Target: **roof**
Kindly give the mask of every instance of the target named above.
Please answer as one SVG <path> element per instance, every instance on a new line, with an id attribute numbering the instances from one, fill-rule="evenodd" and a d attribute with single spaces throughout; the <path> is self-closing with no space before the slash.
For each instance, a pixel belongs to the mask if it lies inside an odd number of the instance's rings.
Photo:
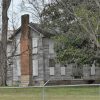
<path id="1" fill-rule="evenodd" d="M 39 24 L 33 23 L 31 21 L 31 24 L 30 22 L 28 26 L 33 30 L 41 34 L 43 34 L 43 36 L 48 37 L 54 36 L 55 34 L 49 32 L 42 29 Z M 9 39 L 13 39 L 16 35 L 20 33 L 21 29 L 21 25 L 16 31 Z"/>

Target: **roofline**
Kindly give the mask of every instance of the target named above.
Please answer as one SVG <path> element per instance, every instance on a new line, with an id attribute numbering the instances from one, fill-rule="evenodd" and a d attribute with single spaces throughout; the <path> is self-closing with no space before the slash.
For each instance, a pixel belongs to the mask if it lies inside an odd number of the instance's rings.
<path id="1" fill-rule="evenodd" d="M 11 40 L 21 31 L 21 25 L 16 31 L 15 33 L 11 35 L 12 36 L 8 38 Z"/>
<path id="2" fill-rule="evenodd" d="M 41 29 L 40 28 L 36 29 L 30 25 L 33 23 L 29 23 L 28 26 L 35 31 L 41 34 L 42 34 L 46 37 L 50 38 L 51 37 L 56 35 L 49 32 L 45 31 Z M 8 38 L 11 40 L 18 34 L 19 34 L 19 33 L 21 30 L 21 25 L 12 36 Z M 40 31 L 41 31 L 41 32 L 40 33 Z"/>

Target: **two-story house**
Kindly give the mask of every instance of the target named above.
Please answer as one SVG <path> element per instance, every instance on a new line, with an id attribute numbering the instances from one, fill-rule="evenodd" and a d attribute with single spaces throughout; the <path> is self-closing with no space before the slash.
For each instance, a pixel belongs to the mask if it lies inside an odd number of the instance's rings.
<path id="1" fill-rule="evenodd" d="M 99 78 L 100 79 L 100 68 L 94 69 L 92 72 L 94 71 L 94 75 L 91 75 L 91 71 L 91 67 L 84 67 L 84 69 L 81 68 L 77 70 L 78 69 L 72 66 L 76 66 L 72 64 L 65 66 L 55 61 L 56 54 L 54 50 L 54 41 L 51 37 L 55 35 L 55 34 L 50 33 L 43 30 L 36 24 L 32 23 L 29 23 L 29 15 L 23 15 L 22 18 L 22 24 L 13 35 L 10 38 L 9 37 L 10 41 L 8 44 L 8 49 L 9 63 L 8 61 L 9 69 L 10 69 L 8 72 L 8 81 L 7 79 L 8 84 L 25 86 L 32 85 L 42 85 L 47 81 L 49 80 L 48 84 L 66 84 L 81 83 L 85 83 L 84 78 L 87 79 L 94 80 L 94 76 L 95 78 Z M 79 71 L 83 73 L 78 76 L 79 75 L 73 75 Z M 96 77 L 95 77 L 95 73 L 96 75 Z M 76 80 L 79 79 L 78 81 Z M 75 82 L 72 81 L 74 80 Z M 96 70 L 96 73 L 95 72 Z M 91 76 L 91 79 L 90 77 Z"/>

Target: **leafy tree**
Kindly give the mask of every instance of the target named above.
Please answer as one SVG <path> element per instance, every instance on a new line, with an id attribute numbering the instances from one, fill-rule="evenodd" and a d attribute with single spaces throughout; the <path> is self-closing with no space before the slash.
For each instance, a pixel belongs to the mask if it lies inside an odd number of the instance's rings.
<path id="1" fill-rule="evenodd" d="M 100 28 L 99 29 L 100 23 L 100 5 L 99 1 L 91 0 L 54 0 L 56 1 L 52 3 L 47 5 L 44 9 L 41 15 L 41 16 L 43 20 L 42 27 L 47 30 L 55 32 L 57 34 L 58 34 L 57 36 L 53 37 L 56 41 L 55 49 L 57 54 L 57 60 L 63 63 L 67 62 L 69 63 L 73 62 L 81 64 L 81 63 L 84 64 L 89 63 L 89 64 L 93 63 L 94 60 L 98 60 L 97 59 L 100 54 L 99 52 L 100 46 L 99 42 L 96 36 L 98 35 L 96 34 L 100 34 L 99 32 Z"/>

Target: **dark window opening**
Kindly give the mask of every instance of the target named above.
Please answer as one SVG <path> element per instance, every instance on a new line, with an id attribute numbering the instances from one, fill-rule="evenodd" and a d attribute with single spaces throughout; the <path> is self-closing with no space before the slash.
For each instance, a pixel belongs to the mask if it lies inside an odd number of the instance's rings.
<path id="1" fill-rule="evenodd" d="M 55 60 L 53 59 L 49 59 L 49 67 L 55 67 Z"/>

